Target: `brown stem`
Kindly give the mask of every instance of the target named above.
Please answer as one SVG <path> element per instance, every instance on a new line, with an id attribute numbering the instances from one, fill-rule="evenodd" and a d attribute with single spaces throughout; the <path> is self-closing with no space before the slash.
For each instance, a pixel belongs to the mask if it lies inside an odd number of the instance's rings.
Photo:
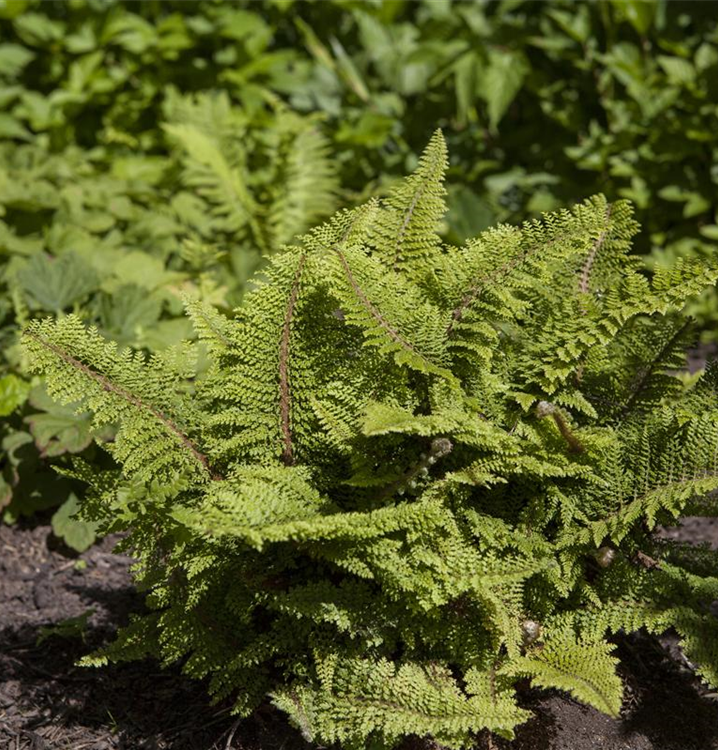
<path id="1" fill-rule="evenodd" d="M 126 389 L 114 383 L 108 378 L 66 352 L 56 345 L 42 338 L 31 330 L 27 330 L 26 334 L 37 341 L 55 354 L 61 359 L 91 379 L 100 384 L 105 391 L 112 393 L 124 399 L 129 403 L 152 414 L 169 432 L 173 434 L 210 476 L 214 480 L 222 480 L 222 476 L 211 468 L 207 456 L 201 452 L 184 432 L 166 415 L 151 405 L 146 403 Z"/>
<path id="2" fill-rule="evenodd" d="M 660 568 L 660 562 L 643 552 L 639 550 L 634 554 L 634 560 L 636 563 L 649 570 Z"/>
<path id="3" fill-rule="evenodd" d="M 294 278 L 285 315 L 280 344 L 279 361 L 280 416 L 284 447 L 282 458 L 285 465 L 290 466 L 295 463 L 291 426 L 291 392 L 289 380 L 289 365 L 291 324 L 298 297 L 301 277 L 307 254 L 301 256 Z"/>
<path id="4" fill-rule="evenodd" d="M 598 252 L 607 239 L 610 228 L 610 219 L 613 206 L 609 204 L 606 210 L 606 220 L 607 226 L 601 233 L 594 244 L 584 264 L 579 285 L 579 288 L 582 293 L 587 293 L 589 290 L 590 277 L 594 262 Z"/>
<path id="5" fill-rule="evenodd" d="M 600 234 L 593 246 L 583 266 L 579 286 L 579 290 L 583 293 L 588 293 L 589 289 L 590 277 L 597 253 L 603 245 L 608 236 L 610 226 L 607 224 L 606 228 Z M 584 366 L 581 362 L 577 367 L 575 373 L 576 381 L 579 382 L 583 379 L 584 370 Z M 612 210 L 612 205 L 608 204 L 606 212 L 606 221 L 609 222 Z M 580 302 L 581 314 L 585 316 L 587 313 L 587 308 Z"/>
<path id="6" fill-rule="evenodd" d="M 544 244 L 537 244 L 528 248 L 522 253 L 487 275 L 477 280 L 465 294 L 457 307 L 453 310 L 450 322 L 445 332 L 447 337 L 452 338 L 454 331 L 455 325 L 460 322 L 466 311 L 481 294 L 485 289 L 487 285 L 507 274 L 538 251 L 557 243 L 569 235 L 563 234 Z"/>
<path id="7" fill-rule="evenodd" d="M 570 453 L 581 453 L 585 450 L 583 445 L 573 433 L 564 419 L 561 413 L 557 410 L 552 415 L 553 419 L 562 435 L 568 444 Z"/>
<path id="8" fill-rule="evenodd" d="M 344 254 L 337 248 L 333 248 L 339 258 L 350 285 L 356 296 L 372 316 L 387 333 L 392 340 L 404 348 L 410 351 L 429 365 L 435 367 L 433 364 L 422 355 L 394 329 L 372 302 L 367 297 L 357 282 L 353 274 Z"/>
<path id="9" fill-rule="evenodd" d="M 446 330 L 446 334 L 449 338 L 453 336 L 456 324 L 460 322 L 466 311 L 480 295 L 489 284 L 501 278 L 539 251 L 551 246 L 566 238 L 569 234 L 563 234 L 544 244 L 537 244 L 528 248 L 522 253 L 487 275 L 477 280 L 471 288 L 467 291 L 457 307 L 453 310 L 451 321 Z M 584 267 L 581 284 L 583 288 L 584 278 L 587 287 L 593 262 L 600 246 L 604 243 L 609 230 L 608 225 L 594 244 L 589 257 L 590 261 Z M 610 217 L 612 206 L 608 205 L 606 217 L 607 221 Z"/>
<path id="10" fill-rule="evenodd" d="M 571 430 L 558 407 L 554 404 L 547 401 L 540 401 L 536 407 L 536 413 L 539 418 L 543 418 L 551 416 L 564 439 L 565 439 L 569 446 L 569 451 L 573 453 L 580 453 L 584 451 L 584 447 Z"/>

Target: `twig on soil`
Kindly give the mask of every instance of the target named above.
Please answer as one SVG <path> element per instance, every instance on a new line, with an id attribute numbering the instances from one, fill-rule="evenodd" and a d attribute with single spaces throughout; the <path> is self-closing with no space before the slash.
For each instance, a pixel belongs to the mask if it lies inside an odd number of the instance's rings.
<path id="1" fill-rule="evenodd" d="M 496 750 L 496 746 L 493 740 L 493 736 L 491 730 L 485 729 L 482 733 L 486 741 L 486 750 Z"/>
<path id="2" fill-rule="evenodd" d="M 235 734 L 241 723 L 242 719 L 241 718 L 236 720 L 232 726 L 229 731 L 229 735 L 227 741 L 225 745 L 225 750 L 230 750 Z"/>
<path id="3" fill-rule="evenodd" d="M 66 571 L 67 570 L 75 566 L 78 560 L 73 559 L 55 569 L 55 570 L 51 572 L 51 576 L 55 576 Z"/>
<path id="4" fill-rule="evenodd" d="M 67 675 L 54 674 L 34 665 L 21 660 L 8 654 L 3 654 L 3 658 L 14 662 L 20 666 L 28 669 L 48 678 L 59 681 L 84 682 L 88 679 L 87 678 Z"/>

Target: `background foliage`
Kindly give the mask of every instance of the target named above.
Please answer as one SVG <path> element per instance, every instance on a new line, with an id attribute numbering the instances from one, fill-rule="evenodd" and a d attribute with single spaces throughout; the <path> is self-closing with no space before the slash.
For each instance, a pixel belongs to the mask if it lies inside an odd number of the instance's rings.
<path id="1" fill-rule="evenodd" d="M 72 496 L 73 484 L 55 476 L 48 466 L 68 452 L 92 450 L 87 418 L 49 404 L 40 383 L 29 379 L 15 342 L 18 326 L 29 318 L 74 311 L 123 344 L 156 351 L 191 334 L 181 314 L 180 292 L 191 288 L 226 310 L 240 303 L 246 280 L 265 254 L 340 205 L 353 205 L 370 193 L 383 193 L 396 175 L 412 169 L 433 128 L 443 127 L 451 154 L 447 240 L 459 241 L 498 221 L 515 221 L 598 192 L 633 200 L 644 231 L 636 243 L 649 265 L 687 255 L 707 257 L 718 238 L 718 30 L 714 10 L 709 3 L 624 2 L 586 3 L 364 1 L 236 3 L 3 0 L 0 6 L 0 433 L 3 446 L 0 502 L 8 519 Z M 695 305 L 706 339 L 713 339 L 718 303 L 713 293 Z"/>

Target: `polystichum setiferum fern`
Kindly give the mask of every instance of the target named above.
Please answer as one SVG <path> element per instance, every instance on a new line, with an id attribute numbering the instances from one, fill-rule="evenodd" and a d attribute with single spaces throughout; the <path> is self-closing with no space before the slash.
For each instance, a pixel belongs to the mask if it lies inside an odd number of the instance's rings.
<path id="1" fill-rule="evenodd" d="M 79 464 L 74 474 L 95 487 L 82 512 L 111 529 L 126 529 L 152 613 L 138 618 L 94 662 L 153 653 L 169 663 L 182 658 L 188 675 L 210 677 L 215 696 L 236 695 L 236 711 L 247 713 L 268 695 L 310 740 L 341 743 L 345 748 L 392 748 L 404 735 L 430 736 L 447 747 L 465 747 L 482 727 L 507 737 L 529 714 L 515 703 L 514 684 L 527 675 L 540 686 L 560 688 L 610 714 L 619 712 L 622 690 L 607 634 L 620 630 L 676 628 L 704 679 L 718 685 L 718 624 L 706 607 L 718 594 L 718 582 L 701 556 L 654 540 L 651 530 L 699 503 L 703 514 L 717 511 L 707 494 L 718 487 L 718 370 L 710 368 L 691 388 L 673 374 L 690 334 L 681 312 L 684 301 L 718 279 L 718 267 L 687 263 L 646 276 L 629 250 L 636 228 L 627 202 L 609 204 L 600 196 L 525 225 L 491 229 L 461 248 L 443 247 L 437 232 L 443 213 L 444 140 L 437 132 L 413 174 L 386 199 L 336 216 L 278 255 L 231 321 L 197 299 L 187 309 L 213 365 L 199 382 L 189 382 L 194 345 L 173 349 L 148 361 L 113 346 L 72 316 L 31 324 L 24 341 L 35 370 L 46 373 L 54 397 L 92 410 L 98 424 L 119 423 L 116 439 L 106 446 L 124 468 L 120 477 Z"/>

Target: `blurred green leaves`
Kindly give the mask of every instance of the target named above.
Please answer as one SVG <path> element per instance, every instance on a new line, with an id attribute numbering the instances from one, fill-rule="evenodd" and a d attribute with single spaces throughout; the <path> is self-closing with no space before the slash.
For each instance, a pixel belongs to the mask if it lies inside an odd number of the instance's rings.
<path id="1" fill-rule="evenodd" d="M 490 128 L 495 131 L 499 123 L 509 107 L 521 89 L 529 69 L 525 56 L 520 53 L 496 49 L 490 49 L 488 55 L 487 66 L 481 73 L 480 92 L 487 105 L 488 120 Z"/>
<path id="2" fill-rule="evenodd" d="M 98 285 L 98 278 L 93 268 L 81 258 L 70 252 L 57 258 L 41 253 L 34 254 L 18 272 L 16 277 L 31 306 L 58 314 L 75 303 L 83 301 Z"/>
<path id="3" fill-rule="evenodd" d="M 12 373 L 0 378 L 0 417 L 7 417 L 26 401 L 30 388 L 27 382 Z"/>

